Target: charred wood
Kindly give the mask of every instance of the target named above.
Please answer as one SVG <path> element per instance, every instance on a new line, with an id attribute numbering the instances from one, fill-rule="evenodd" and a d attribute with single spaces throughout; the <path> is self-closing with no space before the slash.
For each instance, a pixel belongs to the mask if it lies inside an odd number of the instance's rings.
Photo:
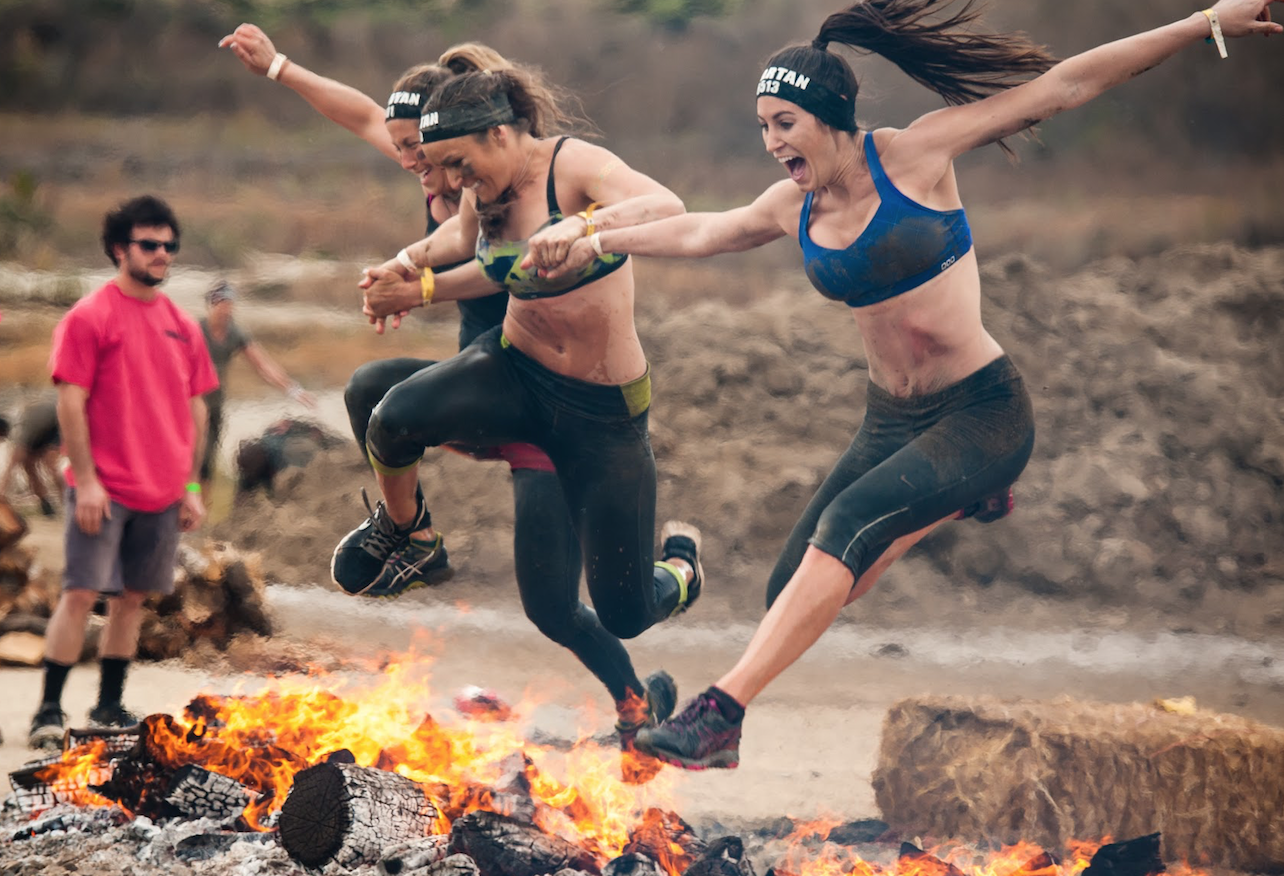
<path id="1" fill-rule="evenodd" d="M 756 876 L 750 860 L 744 855 L 744 843 L 738 836 L 724 836 L 713 841 L 698 860 L 685 871 L 684 876 Z"/>
<path id="2" fill-rule="evenodd" d="M 1082 876 L 1145 876 L 1165 872 L 1165 866 L 1160 856 L 1161 833 L 1154 833 L 1148 835 L 1116 843 L 1109 843 L 1101 846 L 1093 856 Z"/>
<path id="3" fill-rule="evenodd" d="M 594 857 L 586 850 L 558 837 L 545 834 L 536 827 L 493 812 L 475 811 L 456 819 L 452 825 L 450 851 L 469 855 L 476 862 L 482 876 L 540 876 L 569 868 L 597 874 L 601 871 Z"/>
<path id="4" fill-rule="evenodd" d="M 462 854 L 453 854 L 446 857 L 442 860 L 412 871 L 405 871 L 402 876 L 481 876 L 476 863 L 469 856 Z"/>
<path id="5" fill-rule="evenodd" d="M 231 821 L 238 817 L 259 795 L 237 781 L 194 764 L 190 764 L 179 769 L 172 778 L 169 791 L 165 798 L 167 802 L 183 815 L 194 818 L 212 818 L 220 822 Z"/>
<path id="6" fill-rule="evenodd" d="M 925 852 L 909 842 L 903 842 L 900 848 L 897 865 L 897 873 L 911 872 L 916 876 L 963 876 L 963 872 L 953 865 Z"/>
<path id="7" fill-rule="evenodd" d="M 644 812 L 641 822 L 630 834 L 628 841 L 622 850 L 622 855 L 640 854 L 659 864 L 667 872 L 683 873 L 705 854 L 707 845 L 679 815 L 652 807 Z"/>
<path id="8" fill-rule="evenodd" d="M 292 788 L 281 808 L 279 823 L 281 843 L 291 858 L 308 867 L 319 867 L 333 860 L 344 868 L 379 861 L 381 850 L 392 843 L 428 835 L 438 810 L 427 796 L 424 787 L 395 773 L 357 765 L 331 762 L 316 765 L 296 774 Z"/>
<path id="9" fill-rule="evenodd" d="M 644 854 L 638 853 L 628 853 L 619 856 L 609 861 L 602 869 L 602 876 L 665 876 L 659 865 L 651 858 Z"/>
<path id="10" fill-rule="evenodd" d="M 377 866 L 378 872 L 384 876 L 396 876 L 427 867 L 448 857 L 449 835 L 432 835 L 391 846 L 383 851 Z"/>

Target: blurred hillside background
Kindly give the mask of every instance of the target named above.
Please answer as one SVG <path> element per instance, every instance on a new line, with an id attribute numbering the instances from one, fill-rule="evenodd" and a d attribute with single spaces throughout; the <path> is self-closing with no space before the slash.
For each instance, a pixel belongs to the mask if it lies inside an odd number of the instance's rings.
<path id="1" fill-rule="evenodd" d="M 184 262 L 231 268 L 256 250 L 328 258 L 362 258 L 395 250 L 422 227 L 422 200 L 405 173 L 357 139 L 319 117 L 290 90 L 247 72 L 217 41 L 244 20 L 259 23 L 290 58 L 383 100 L 396 75 L 461 40 L 483 40 L 578 94 L 607 145 L 684 196 L 691 210 L 743 203 L 781 175 L 763 153 L 754 117 L 753 86 L 766 56 L 786 42 L 811 38 L 836 0 L 57 0 L 0 0 L 0 259 L 42 268 L 97 259 L 97 223 L 106 206 L 144 189 L 164 193 L 187 219 Z M 1021 161 L 1013 167 L 995 147 L 963 158 L 960 177 L 983 257 L 1015 249 L 1068 269 L 1105 255 L 1158 253 L 1174 242 L 1229 241 L 1256 246 L 1284 237 L 1284 113 L 1279 112 L 1284 40 L 1240 40 L 1222 62 L 1212 46 L 1196 46 L 1102 99 L 1043 125 L 1038 141 L 1016 142 Z M 1183 0 L 993 0 L 986 20 L 993 29 L 1023 29 L 1061 56 L 1184 16 L 1194 8 Z M 880 59 L 857 58 L 864 84 L 859 115 L 865 123 L 900 125 L 940 102 Z M 781 245 L 755 257 L 755 265 L 793 265 L 793 249 Z"/>
<path id="2" fill-rule="evenodd" d="M 102 213 L 124 197 L 150 190 L 170 200 L 184 225 L 183 250 L 166 292 L 196 313 L 207 284 L 221 273 L 243 290 L 237 318 L 321 399 L 325 425 L 346 432 L 340 389 L 360 362 L 397 355 L 444 356 L 454 352 L 456 308 L 436 306 L 398 332 L 376 336 L 356 310 L 358 266 L 385 258 L 423 230 L 423 197 L 410 176 L 359 139 L 318 116 L 289 88 L 250 74 L 217 41 L 244 20 L 260 24 L 292 60 L 383 100 L 397 74 L 463 40 L 483 40 L 577 94 L 608 146 L 679 193 L 692 211 L 744 204 L 782 174 L 761 148 L 752 92 L 766 58 L 784 43 L 810 39 L 837 0 L 0 0 L 0 411 L 46 386 L 49 333 L 65 308 L 111 273 L 97 241 Z M 1001 524 L 943 526 L 891 572 L 854 614 L 907 625 L 966 610 L 1019 624 L 1101 622 L 1278 637 L 1284 630 L 1284 343 L 1284 116 L 1280 110 L 1284 39 L 1234 40 L 1228 61 L 1201 43 L 1100 99 L 1044 124 L 1037 140 L 1014 141 L 1016 165 L 993 146 L 960 159 L 959 178 L 982 265 L 985 323 L 1026 374 L 1040 429 L 1033 461 L 1017 486 L 1019 512 Z M 847 311 L 810 291 L 791 240 L 750 253 L 702 261 L 638 260 L 638 322 L 659 386 L 650 424 L 660 467 L 660 508 L 706 527 L 708 567 L 723 570 L 702 611 L 752 617 L 781 541 L 860 421 L 867 372 Z M 213 533 L 271 556 L 274 581 L 325 581 L 332 544 L 351 527 L 369 471 L 348 446 L 270 499 L 237 508 Z M 426 464 L 457 560 L 472 581 L 510 582 L 511 492 L 497 469 L 437 454 Z M 1025 30 L 1062 57 L 1193 13 L 1186 0 L 992 0 L 988 25 Z M 940 102 L 880 59 L 859 58 L 862 121 L 900 126 Z M 285 402 L 236 363 L 225 452 L 287 411 Z"/>

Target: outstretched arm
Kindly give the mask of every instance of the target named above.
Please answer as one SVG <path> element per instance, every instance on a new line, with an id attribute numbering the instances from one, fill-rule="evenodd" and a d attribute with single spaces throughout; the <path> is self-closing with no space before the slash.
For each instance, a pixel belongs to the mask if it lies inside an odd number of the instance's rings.
<path id="1" fill-rule="evenodd" d="M 347 85 L 319 75 L 288 59 L 280 68 L 276 80 L 295 91 L 321 114 L 357 135 L 393 160 L 398 160 L 397 150 L 385 126 L 385 109 L 367 95 Z M 275 46 L 263 31 L 253 24 L 243 23 L 218 43 L 219 47 L 228 47 L 251 73 L 265 76 L 277 53 Z"/>
<path id="2" fill-rule="evenodd" d="M 575 241 L 563 263 L 542 273 L 552 279 L 589 263 L 598 251 L 660 257 L 706 257 L 723 253 L 745 251 L 765 244 L 796 231 L 803 195 L 791 181 L 783 180 L 773 185 L 749 205 L 718 213 L 687 213 L 637 225 L 614 227 Z"/>
<path id="3" fill-rule="evenodd" d="M 281 368 L 260 345 L 251 340 L 244 348 L 246 358 L 261 378 L 266 382 L 280 389 L 293 399 L 310 408 L 316 408 L 315 398 L 308 393 Z"/>
<path id="4" fill-rule="evenodd" d="M 1037 78 L 974 103 L 942 109 L 921 117 L 897 136 L 894 148 L 918 159 L 921 167 L 944 167 L 959 154 L 1013 135 L 1059 113 L 1082 105 L 1111 89 L 1153 68 L 1189 44 L 1208 38 L 1212 32 L 1210 16 L 1196 11 L 1180 21 L 1102 45 L 1061 62 Z M 1284 27 L 1271 21 L 1269 9 L 1274 0 L 1219 0 L 1211 9 L 1225 38 L 1236 38 L 1255 34 L 1268 35 L 1283 32 Z"/>
<path id="5" fill-rule="evenodd" d="M 536 266 L 544 271 L 562 264 L 576 241 L 601 230 L 631 226 L 682 214 L 685 208 L 680 198 L 654 179 L 630 167 L 607 149 L 578 140 L 568 140 L 562 149 L 564 159 L 559 165 L 558 200 L 568 215 L 563 221 L 532 236 L 522 267 Z"/>

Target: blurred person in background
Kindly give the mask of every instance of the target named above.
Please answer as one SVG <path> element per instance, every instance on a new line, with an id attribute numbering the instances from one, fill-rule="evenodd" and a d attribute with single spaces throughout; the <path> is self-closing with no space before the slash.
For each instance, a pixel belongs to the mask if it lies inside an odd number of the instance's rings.
<path id="1" fill-rule="evenodd" d="M 1031 400 L 1011 360 L 982 324 L 979 267 L 955 178 L 954 161 L 961 154 L 1002 140 L 1136 77 L 1188 45 L 1209 38 L 1223 54 L 1225 39 L 1281 32 L 1268 13 L 1271 0 L 1223 0 L 1180 21 L 1092 49 L 1060 63 L 1021 34 L 990 34 L 976 28 L 979 10 L 957 0 L 866 0 L 828 17 L 812 43 L 787 47 L 773 55 L 756 84 L 757 113 L 765 147 L 788 174 L 748 206 L 720 213 L 685 214 L 646 225 L 604 230 L 564 251 L 559 245 L 533 245 L 527 261 L 552 279 L 576 272 L 605 253 L 694 258 L 747 250 L 788 235 L 799 240 L 807 278 L 822 295 L 850 306 L 868 361 L 867 406 L 863 425 L 798 521 L 769 580 L 766 615 L 738 663 L 673 719 L 638 733 L 638 749 L 685 768 L 736 767 L 744 710 L 765 687 L 815 643 L 847 604 L 869 590 L 895 559 L 942 522 L 973 514 L 989 520 L 1010 510 L 1010 486 L 1025 467 L 1034 444 Z M 881 55 L 950 104 L 900 128 L 861 129 L 854 114 L 858 83 L 849 64 L 828 48 L 832 44 Z"/>
<path id="2" fill-rule="evenodd" d="M 200 480 L 204 491 L 208 496 L 223 426 L 226 377 L 233 355 L 241 352 L 264 382 L 281 389 L 290 399 L 310 409 L 317 408 L 314 397 L 293 380 L 234 319 L 233 306 L 237 296 L 233 287 L 224 280 L 214 282 L 206 294 L 207 313 L 198 321 L 217 373 L 219 386 L 205 398 L 208 409 L 208 426 L 204 455 L 200 470 Z"/>
<path id="3" fill-rule="evenodd" d="M 11 436 L 7 421 L 0 438 L 11 437 L 10 454 L 0 478 L 0 497 L 7 497 L 14 472 L 20 468 L 24 473 L 29 490 L 36 497 L 43 515 L 50 518 L 56 516 L 57 509 L 52 497 L 53 489 L 59 489 L 61 480 L 56 471 L 56 463 L 60 441 L 56 397 L 35 400 L 23 408 L 15 435 Z"/>
<path id="4" fill-rule="evenodd" d="M 659 670 L 641 681 L 622 642 L 604 628 L 596 613 L 579 599 L 582 557 L 560 481 L 547 454 L 531 443 L 511 442 L 485 447 L 462 441 L 451 446 L 477 458 L 504 460 L 511 469 L 514 497 L 514 572 L 525 614 L 547 638 L 571 651 L 607 688 L 615 703 L 621 743 L 627 749 L 638 726 L 670 715 L 677 696 L 671 677 Z M 385 106 L 345 84 L 318 74 L 281 55 L 264 32 L 253 24 L 242 24 L 219 44 L 230 49 L 250 73 L 268 76 L 295 91 L 322 115 L 359 136 L 417 178 L 426 199 L 426 234 L 457 234 L 462 190 L 460 180 L 426 159 L 420 143 L 420 113 L 427 97 L 451 77 L 468 72 L 514 70 L 510 61 L 485 45 L 467 42 L 445 50 L 436 63 L 412 66 L 396 80 Z M 443 301 L 453 289 L 460 312 L 459 345 L 462 350 L 484 333 L 503 324 L 509 302 L 508 292 L 482 273 L 469 250 L 431 267 Z M 436 362 L 404 357 L 372 362 L 354 372 L 344 395 L 353 435 L 367 459 L 366 435 L 372 412 L 392 387 Z M 533 136 L 550 137 L 569 121 L 558 105 L 559 95 L 535 76 L 527 76 L 525 89 L 531 100 L 528 122 Z M 266 473 L 275 473 L 274 455 L 260 444 L 249 444 L 238 458 L 247 488 L 265 482 Z M 452 574 L 443 539 L 437 538 L 437 551 L 416 577 L 424 583 L 441 583 Z M 422 303 L 422 287 L 416 271 L 409 301 L 371 320 L 382 331 L 385 315 L 396 325 L 405 313 Z M 641 782 L 654 773 L 654 769 L 625 761 L 625 778 Z M 410 585 L 365 589 L 363 596 L 396 596 Z"/>
<path id="5" fill-rule="evenodd" d="M 118 270 L 113 279 L 75 304 L 55 327 L 50 361 L 52 378 L 57 388 L 57 415 L 68 461 L 62 591 L 46 631 L 42 696 L 28 736 L 31 748 L 60 747 L 67 717 L 62 709 L 63 688 L 69 672 L 80 657 L 89 614 L 100 597 L 108 598 L 107 620 L 100 642 L 100 684 L 97 704 L 87 714 L 93 726 L 122 727 L 138 723 L 122 702 L 126 671 L 137 650 L 143 603 L 149 595 L 172 593 L 179 532 L 195 529 L 206 516 L 197 475 L 206 426 L 204 395 L 217 386 L 217 377 L 197 323 L 160 291 L 180 244 L 180 227 L 170 207 L 156 197 L 143 196 L 126 201 L 103 218 L 103 248 Z"/>

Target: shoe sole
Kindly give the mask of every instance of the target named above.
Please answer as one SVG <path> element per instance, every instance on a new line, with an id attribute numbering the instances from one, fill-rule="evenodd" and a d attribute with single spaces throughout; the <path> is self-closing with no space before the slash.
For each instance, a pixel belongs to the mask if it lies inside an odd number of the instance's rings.
<path id="1" fill-rule="evenodd" d="M 635 743 L 636 749 L 668 764 L 682 768 L 689 771 L 702 771 L 708 769 L 735 769 L 739 766 L 738 752 L 718 752 L 704 759 L 690 759 L 667 752 L 646 748 Z"/>
<path id="2" fill-rule="evenodd" d="M 367 598 L 388 599 L 394 599 L 412 590 L 428 587 L 437 586 L 446 582 L 453 578 L 455 573 L 453 567 L 447 566 L 440 569 L 434 570 L 432 574 L 413 581 L 394 593 L 375 593 L 368 590 L 350 595 L 362 596 Z"/>

